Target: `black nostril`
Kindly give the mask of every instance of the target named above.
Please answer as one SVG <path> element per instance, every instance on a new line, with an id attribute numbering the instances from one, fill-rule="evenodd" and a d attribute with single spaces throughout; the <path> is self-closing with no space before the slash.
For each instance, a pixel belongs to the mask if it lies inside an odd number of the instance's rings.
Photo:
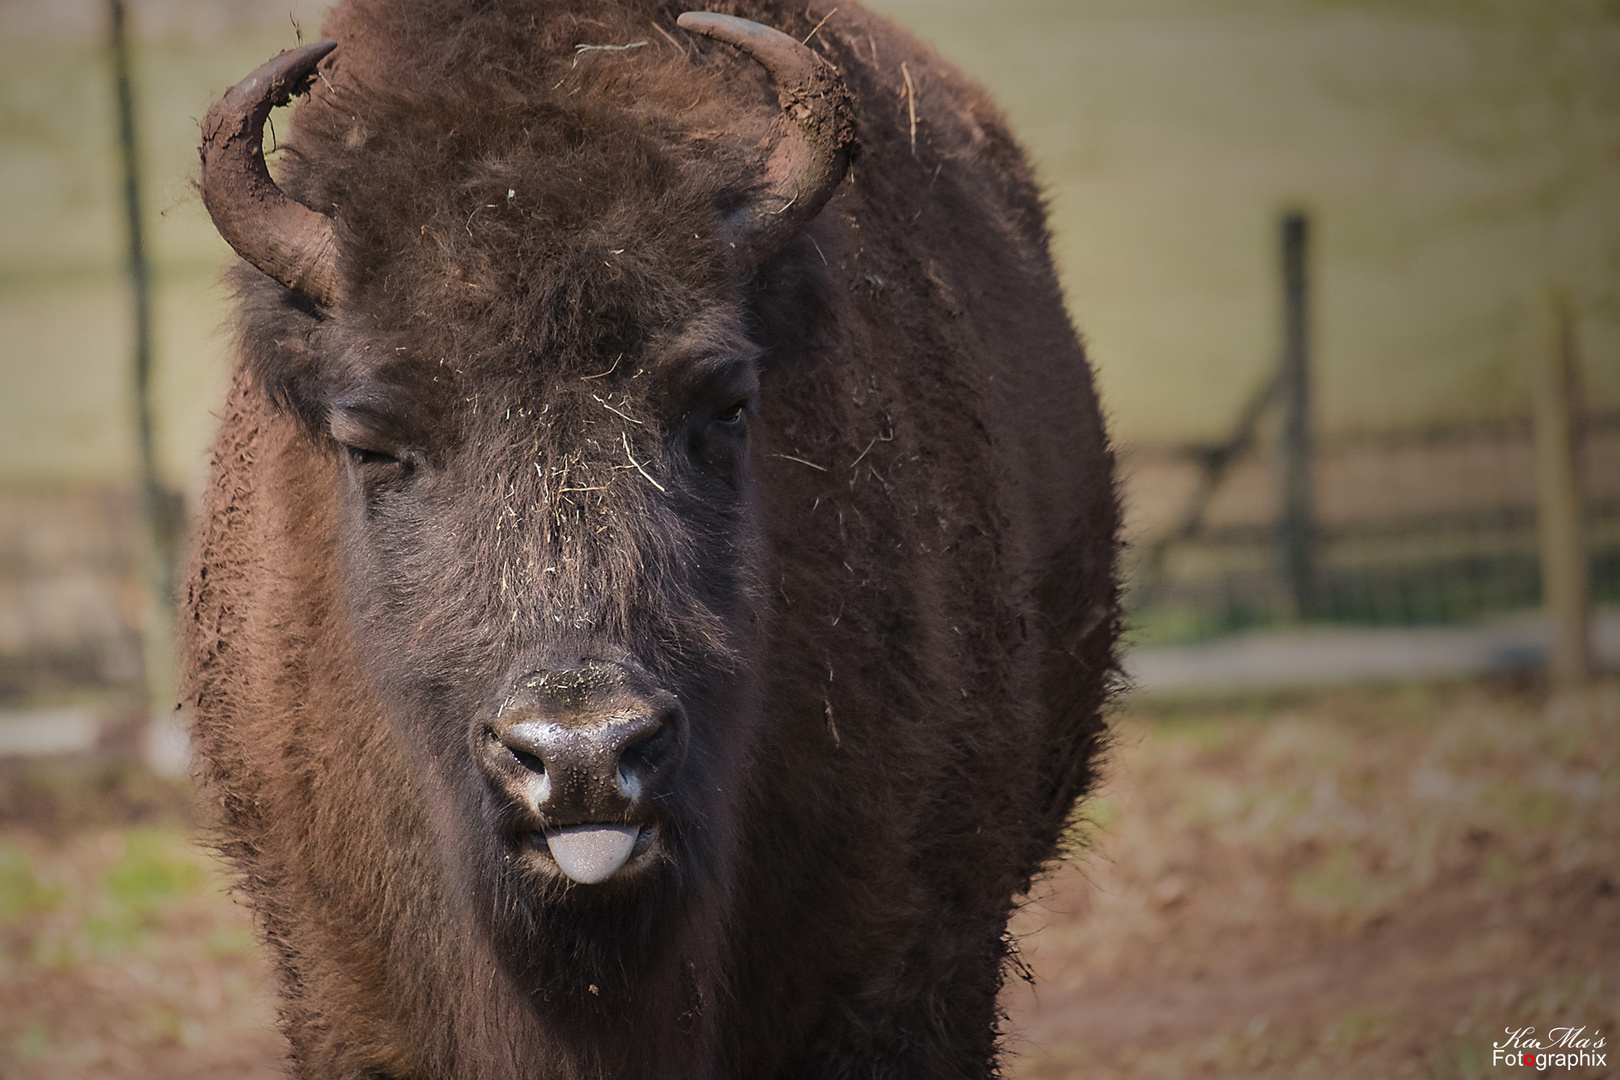
<path id="1" fill-rule="evenodd" d="M 635 799 L 640 797 L 643 785 L 665 767 L 678 749 L 681 743 L 680 712 L 678 708 L 671 708 L 654 717 L 648 717 L 646 727 L 629 740 L 620 753 L 615 773 L 615 777 L 620 789 L 627 797 Z"/>
<path id="2" fill-rule="evenodd" d="M 485 735 L 491 752 L 498 756 L 503 752 L 527 770 L 541 776 L 545 775 L 547 770 L 544 760 L 536 753 L 519 745 L 515 745 L 492 728 L 485 728 Z"/>
<path id="3" fill-rule="evenodd" d="M 676 737 L 672 715 L 657 720 L 658 726 L 649 730 L 647 734 L 626 746 L 620 756 L 620 768 L 655 770 L 668 756 Z"/>
<path id="4" fill-rule="evenodd" d="M 507 748 L 512 757 L 520 764 L 532 772 L 543 775 L 546 771 L 545 763 L 540 757 L 523 750 L 508 746 Z"/>

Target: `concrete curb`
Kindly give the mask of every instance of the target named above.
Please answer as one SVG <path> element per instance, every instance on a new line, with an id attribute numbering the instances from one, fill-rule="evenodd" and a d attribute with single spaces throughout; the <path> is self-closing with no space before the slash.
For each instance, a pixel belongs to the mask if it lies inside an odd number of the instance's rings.
<path id="1" fill-rule="evenodd" d="M 1138 693 L 1184 693 L 1296 688 L 1461 678 L 1544 669 L 1551 635 L 1550 622 L 1538 612 L 1462 626 L 1395 629 L 1306 627 L 1289 631 L 1245 634 L 1194 645 L 1142 648 L 1127 652 L 1124 667 Z M 1594 618 L 1594 647 L 1600 667 L 1620 668 L 1620 611 L 1606 611 Z"/>

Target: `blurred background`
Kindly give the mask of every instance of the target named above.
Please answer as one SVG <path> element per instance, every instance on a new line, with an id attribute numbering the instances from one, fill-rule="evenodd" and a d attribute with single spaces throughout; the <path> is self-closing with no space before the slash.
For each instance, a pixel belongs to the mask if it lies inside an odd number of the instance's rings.
<path id="1" fill-rule="evenodd" d="M 1074 833 L 1091 851 L 1052 877 L 1018 923 L 1023 955 L 1039 982 L 1008 990 L 1013 1074 L 1027 1076 L 1318 1075 L 1371 1066 L 1399 1076 L 1486 1076 L 1503 1028 L 1620 1025 L 1620 687 L 1620 517 L 1620 3 L 1588 0 L 871 0 L 992 89 L 1032 156 L 1050 197 L 1055 253 L 1075 321 L 1086 338 L 1119 451 L 1127 516 L 1131 675 L 1109 782 Z M 0 0 L 0 1076 L 237 1076 L 275 1068 L 278 1052 L 265 964 L 217 866 L 195 845 L 180 728 L 155 702 L 170 700 L 167 595 L 227 374 L 221 269 L 228 257 L 193 190 L 199 119 L 219 93 L 274 52 L 317 35 L 325 3 L 310 0 L 127 0 L 120 53 L 110 0 Z M 918 87 L 919 137 L 926 137 L 929 101 Z M 132 205 L 143 257 L 131 261 Z"/>

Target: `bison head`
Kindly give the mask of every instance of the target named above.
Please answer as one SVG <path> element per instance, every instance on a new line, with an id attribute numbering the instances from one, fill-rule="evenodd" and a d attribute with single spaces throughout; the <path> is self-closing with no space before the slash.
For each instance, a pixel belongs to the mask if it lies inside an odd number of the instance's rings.
<path id="1" fill-rule="evenodd" d="M 753 739 L 762 552 L 751 487 L 748 428 L 757 407 L 760 350 L 749 336 L 745 286 L 752 271 L 806 228 L 843 176 L 854 144 L 848 93 L 828 63 L 789 37 L 737 18 L 687 14 L 680 25 L 743 49 L 768 72 L 783 114 L 738 136 L 735 64 L 571 65 L 562 59 L 528 73 L 391 69 L 355 42 L 356 64 L 335 66 L 297 117 L 281 187 L 265 171 L 261 132 L 270 109 L 309 87 L 331 41 L 280 55 L 231 90 L 204 120 L 202 195 L 222 235 L 258 272 L 242 270 L 244 359 L 260 384 L 316 445 L 339 509 L 329 601 L 345 624 L 365 685 L 426 804 L 460 895 L 512 963 L 601 959 L 592 970 L 627 971 L 626 954 L 655 954 L 663 920 L 694 894 L 725 890 L 731 778 Z"/>

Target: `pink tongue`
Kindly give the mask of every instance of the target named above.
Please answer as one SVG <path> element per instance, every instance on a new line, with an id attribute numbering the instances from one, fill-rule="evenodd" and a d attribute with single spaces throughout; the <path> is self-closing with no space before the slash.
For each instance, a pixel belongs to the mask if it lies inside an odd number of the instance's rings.
<path id="1" fill-rule="evenodd" d="M 592 824 L 559 828 L 545 834 L 549 849 L 559 868 L 571 879 L 582 884 L 595 884 L 606 880 L 621 868 L 628 859 L 639 832 L 639 826 L 625 825 Z"/>

